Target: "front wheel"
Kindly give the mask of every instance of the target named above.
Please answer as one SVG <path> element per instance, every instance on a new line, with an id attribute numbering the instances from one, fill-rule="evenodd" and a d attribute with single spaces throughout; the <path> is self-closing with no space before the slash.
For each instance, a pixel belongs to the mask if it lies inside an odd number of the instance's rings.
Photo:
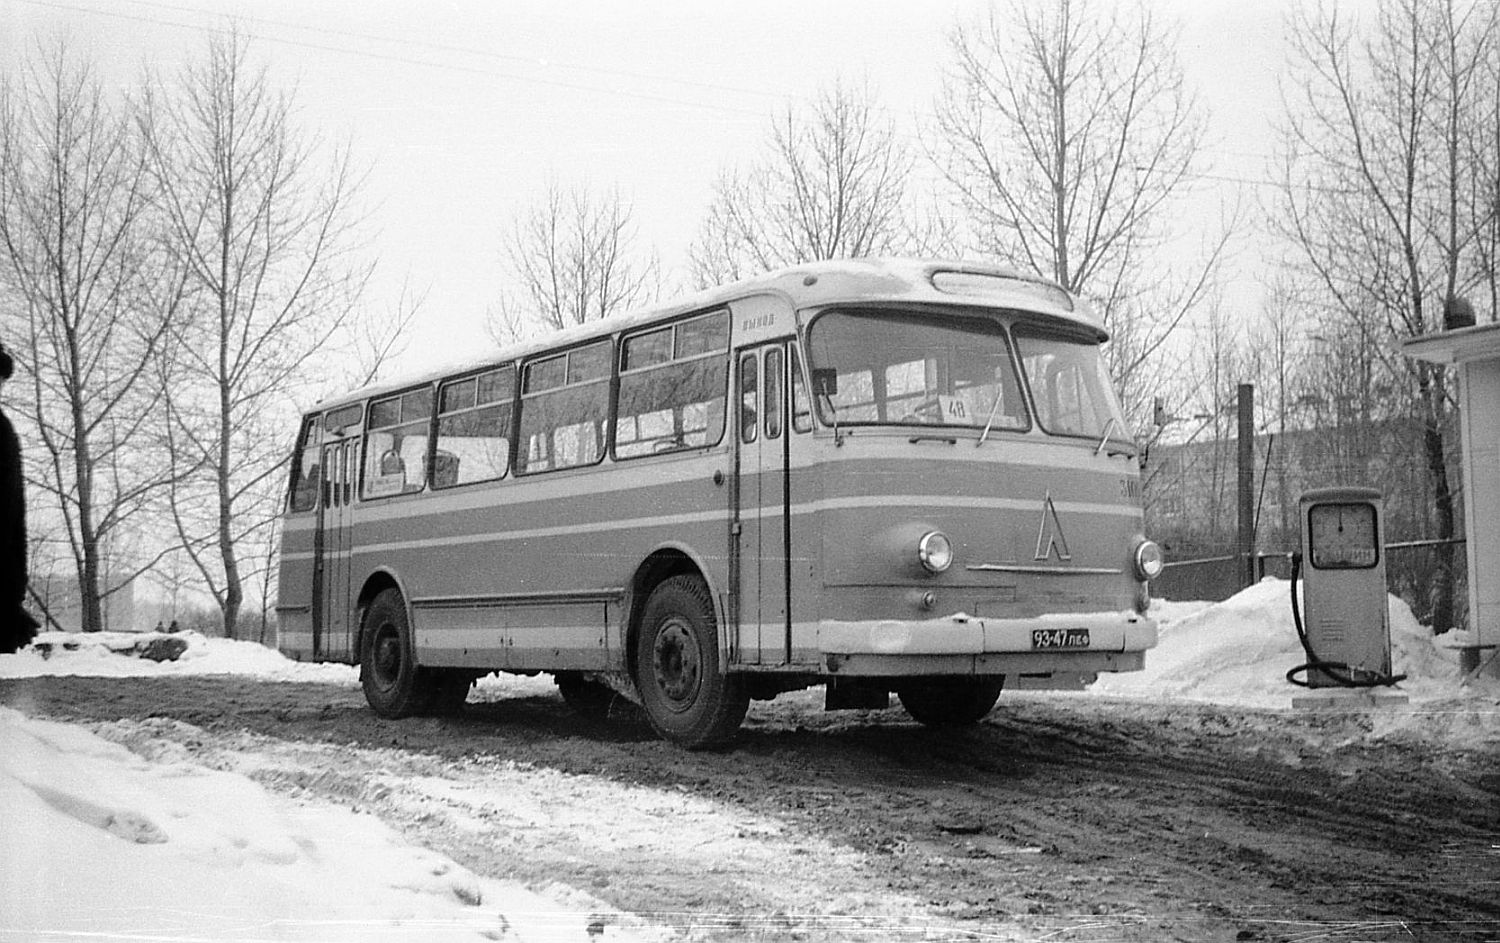
<path id="1" fill-rule="evenodd" d="M 897 691 L 903 707 L 916 721 L 929 726 L 956 726 L 976 723 L 992 710 L 1002 690 L 1004 677 L 973 678 L 931 678 L 904 684 Z"/>
<path id="2" fill-rule="evenodd" d="M 727 740 L 737 730 L 748 709 L 749 696 L 739 678 L 727 675 L 720 667 L 717 622 L 708 589 L 697 576 L 679 575 L 662 582 L 647 599 L 635 645 L 636 683 L 646 718 L 660 736 L 692 750 Z"/>

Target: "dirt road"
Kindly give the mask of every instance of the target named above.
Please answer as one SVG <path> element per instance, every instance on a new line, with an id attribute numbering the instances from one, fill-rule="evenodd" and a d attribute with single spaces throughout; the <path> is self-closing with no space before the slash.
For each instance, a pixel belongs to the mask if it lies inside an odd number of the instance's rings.
<path id="1" fill-rule="evenodd" d="M 1180 704 L 1165 706 L 1074 695 L 1007 693 L 983 725 L 953 732 L 922 729 L 899 711 L 824 714 L 813 692 L 755 705 L 736 744 L 719 752 L 687 753 L 660 741 L 626 710 L 602 724 L 577 719 L 547 690 L 470 704 L 462 718 L 380 721 L 365 707 L 358 689 L 228 678 L 128 679 L 51 677 L 0 681 L 0 701 L 34 716 L 83 722 L 149 756 L 183 755 L 205 765 L 242 770 L 278 792 L 350 804 L 377 815 L 478 872 L 544 886 L 557 881 L 692 939 L 1051 940 L 1500 940 L 1500 746 L 1405 735 L 1374 736 L 1364 715 L 1295 715 Z M 1431 723 L 1500 724 L 1497 713 L 1455 718 L 1432 709 Z"/>

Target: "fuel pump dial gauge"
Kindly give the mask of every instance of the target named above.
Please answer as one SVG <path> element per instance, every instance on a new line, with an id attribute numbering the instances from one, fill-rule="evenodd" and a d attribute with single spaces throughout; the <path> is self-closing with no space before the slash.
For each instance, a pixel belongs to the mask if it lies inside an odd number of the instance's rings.
<path id="1" fill-rule="evenodd" d="M 1373 567 L 1378 562 L 1379 548 L 1375 506 L 1371 504 L 1361 503 L 1325 503 L 1312 505 L 1308 511 L 1310 565 L 1320 569 L 1356 569 Z"/>

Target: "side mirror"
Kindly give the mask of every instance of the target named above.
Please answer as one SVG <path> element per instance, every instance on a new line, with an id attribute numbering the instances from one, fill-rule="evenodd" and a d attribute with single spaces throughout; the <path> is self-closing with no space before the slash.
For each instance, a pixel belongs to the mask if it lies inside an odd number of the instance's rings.
<path id="1" fill-rule="evenodd" d="M 837 395 L 838 389 L 838 376 L 836 368 L 813 368 L 812 373 L 812 382 L 815 395 L 831 398 Z"/>

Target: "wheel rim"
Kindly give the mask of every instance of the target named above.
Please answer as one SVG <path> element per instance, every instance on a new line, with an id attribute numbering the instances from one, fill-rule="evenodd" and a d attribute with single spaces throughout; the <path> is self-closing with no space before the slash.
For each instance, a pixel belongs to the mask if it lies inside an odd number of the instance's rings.
<path id="1" fill-rule="evenodd" d="M 377 686 L 384 691 L 396 685 L 401 671 L 403 656 L 400 634 L 395 626 L 387 622 L 382 624 L 376 629 L 372 645 L 372 675 Z"/>
<path id="2" fill-rule="evenodd" d="M 680 713 L 690 708 L 696 699 L 701 682 L 702 672 L 700 652 L 690 626 L 682 620 L 674 617 L 665 622 L 657 633 L 653 648 L 653 662 L 654 676 L 668 708 Z"/>

